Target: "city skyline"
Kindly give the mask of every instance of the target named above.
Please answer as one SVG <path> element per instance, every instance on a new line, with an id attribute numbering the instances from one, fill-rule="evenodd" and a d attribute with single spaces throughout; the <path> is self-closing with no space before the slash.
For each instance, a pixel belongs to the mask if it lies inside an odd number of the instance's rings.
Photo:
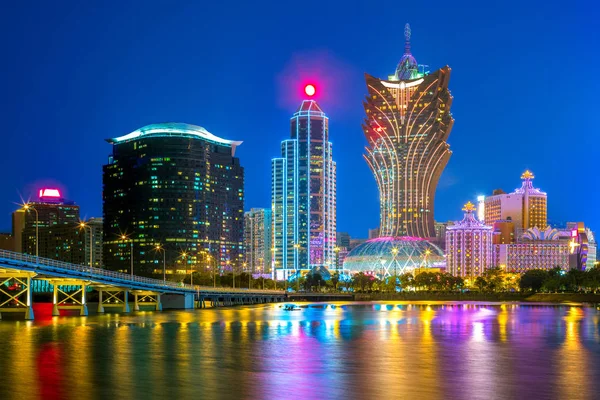
<path id="1" fill-rule="evenodd" d="M 449 141 L 454 154 L 441 178 L 436 199 L 436 221 L 457 220 L 463 200 L 491 194 L 493 189 L 513 190 L 515 175 L 528 168 L 536 172 L 536 184 L 554 197 L 547 210 L 552 220 L 584 220 L 591 228 L 597 228 L 600 215 L 589 202 L 568 194 L 572 171 L 566 160 L 577 151 L 590 151 L 579 158 L 581 169 L 593 171 L 593 117 L 576 111 L 593 101 L 594 83 L 582 95 L 568 85 L 561 85 L 562 98 L 569 98 L 568 102 L 550 96 L 555 90 L 556 72 L 563 66 L 557 50 L 567 47 L 582 65 L 593 65 L 597 57 L 586 50 L 590 42 L 592 24 L 580 23 L 589 17 L 576 7 L 556 13 L 552 5 L 541 11 L 546 17 L 543 22 L 526 18 L 528 7 L 515 16 L 506 6 L 476 22 L 450 9 L 448 17 L 426 15 L 424 5 L 407 7 L 402 22 L 376 34 L 382 41 L 356 53 L 356 43 L 372 43 L 376 33 L 339 31 L 349 34 L 343 39 L 316 27 L 315 36 L 322 38 L 317 45 L 289 46 L 298 31 L 285 32 L 266 53 L 258 44 L 273 32 L 285 31 L 276 21 L 263 25 L 234 56 L 218 52 L 235 38 L 227 35 L 214 45 L 203 41 L 199 30 L 183 26 L 183 33 L 136 31 L 137 21 L 128 29 L 105 23 L 126 17 L 104 9 L 85 28 L 67 23 L 53 29 L 50 43 L 41 38 L 41 30 L 47 28 L 46 17 L 55 11 L 40 6 L 21 26 L 6 25 L 12 32 L 28 32 L 16 45 L 29 49 L 27 54 L 18 51 L 24 63 L 4 65 L 8 76 L 14 76 L 7 88 L 13 99 L 7 110 L 7 146 L 16 148 L 26 140 L 32 144 L 26 150 L 31 159 L 18 172 L 7 176 L 0 229 L 10 231 L 10 216 L 21 193 L 26 198 L 41 186 L 59 186 L 80 205 L 84 218 L 101 216 L 101 167 L 109 150 L 102 140 L 129 132 L 140 126 L 166 121 L 186 121 L 246 142 L 239 152 L 241 163 L 247 166 L 247 195 L 244 209 L 269 206 L 270 155 L 277 154 L 277 145 L 285 136 L 286 119 L 300 99 L 299 92 L 304 79 L 314 79 L 319 103 L 329 112 L 332 130 L 341 133 L 332 139 L 338 158 L 338 229 L 357 237 L 367 237 L 367 230 L 380 224 L 375 180 L 361 158 L 365 142 L 359 125 L 363 115 L 360 102 L 366 94 L 362 72 L 384 77 L 403 54 L 402 30 L 404 22 L 410 22 L 414 32 L 413 43 L 421 60 L 426 60 L 432 69 L 448 64 L 452 69 L 453 113 L 457 120 Z M 217 66 L 192 53 L 189 62 L 167 68 L 164 60 L 152 58 L 155 65 L 138 74 L 136 62 L 161 50 L 178 51 L 197 48 L 200 55 L 223 56 Z M 238 122 L 228 118 L 231 108 L 223 99 L 235 90 L 242 99 L 257 98 L 243 109 L 236 109 Z M 348 26 L 364 24 L 366 16 L 356 11 L 341 10 Z M 175 24 L 192 10 L 182 7 L 174 10 L 164 23 Z M 230 78 L 239 74 L 240 56 L 249 75 L 242 84 Z M 4 166 L 17 165 L 19 152 L 10 152 L 3 160 Z M 81 41 L 94 50 L 75 63 Z M 565 132 L 581 132 L 579 141 L 564 141 Z M 158 15 L 160 8 L 156 5 L 140 12 L 147 16 Z M 61 60 L 54 63 L 38 64 L 33 57 Z M 364 191 L 354 192 L 354 181 L 364 181 Z M 246 10 L 236 10 L 231 19 L 239 22 Z M 309 12 L 300 9 L 292 18 L 305 19 Z M 101 26 L 109 31 L 101 38 L 93 33 Z M 541 23 L 548 25 L 543 38 L 537 35 Z M 480 52 L 492 48 L 491 57 L 478 57 Z M 587 196 L 593 199 L 598 189 L 592 185 Z M 334 13 L 332 6 L 324 6 L 323 13 Z M 128 54 L 121 62 L 116 61 L 123 51 Z M 91 16 L 85 13 L 79 19 L 86 22 Z M 492 148 L 498 149 L 498 157 L 491 155 Z M 189 38 L 178 43 L 179 34 Z M 507 150 L 512 161 L 506 164 Z M 212 72 L 214 83 L 207 81 Z M 56 101 L 46 102 L 53 95 Z M 168 104 L 160 99 L 171 98 Z"/>

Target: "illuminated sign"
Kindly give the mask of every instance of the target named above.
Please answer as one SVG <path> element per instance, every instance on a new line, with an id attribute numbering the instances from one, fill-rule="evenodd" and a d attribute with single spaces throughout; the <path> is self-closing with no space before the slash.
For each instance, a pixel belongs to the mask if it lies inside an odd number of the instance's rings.
<path id="1" fill-rule="evenodd" d="M 577 237 L 578 231 L 575 229 L 574 228 L 571 232 L 571 237 Z"/>
<path id="2" fill-rule="evenodd" d="M 316 90 L 315 86 L 311 84 L 307 84 L 304 89 L 306 95 L 310 97 L 314 96 L 316 92 Z"/>
<path id="3" fill-rule="evenodd" d="M 39 197 L 41 198 L 45 197 L 46 198 L 61 198 L 61 195 L 58 189 L 45 188 L 39 190 Z"/>

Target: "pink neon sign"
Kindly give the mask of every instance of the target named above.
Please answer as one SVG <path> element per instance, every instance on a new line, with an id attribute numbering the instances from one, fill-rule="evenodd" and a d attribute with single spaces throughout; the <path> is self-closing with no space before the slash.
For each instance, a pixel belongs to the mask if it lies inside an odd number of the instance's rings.
<path id="1" fill-rule="evenodd" d="M 40 198 L 44 197 L 59 198 L 61 197 L 61 195 L 58 189 L 46 188 L 39 190 L 39 196 Z"/>

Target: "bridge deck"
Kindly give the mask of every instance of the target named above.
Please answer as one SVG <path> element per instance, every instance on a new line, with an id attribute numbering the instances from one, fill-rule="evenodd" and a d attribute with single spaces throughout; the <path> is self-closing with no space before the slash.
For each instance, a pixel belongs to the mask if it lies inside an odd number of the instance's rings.
<path id="1" fill-rule="evenodd" d="M 0 250 L 0 276 L 9 276 L 17 272 L 32 275 L 38 279 L 50 279 L 57 278 L 78 280 L 88 282 L 89 286 L 102 285 L 130 290 L 141 290 L 172 294 L 221 294 L 282 295 L 286 292 L 275 290 L 237 289 L 227 288 L 218 288 L 184 284 L 143 277 L 92 267 L 67 263 L 60 261 L 3 250 Z"/>

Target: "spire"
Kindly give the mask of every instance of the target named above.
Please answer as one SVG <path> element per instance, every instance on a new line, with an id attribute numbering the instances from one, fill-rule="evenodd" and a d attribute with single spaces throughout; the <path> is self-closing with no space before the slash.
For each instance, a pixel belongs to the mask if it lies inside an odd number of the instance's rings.
<path id="1" fill-rule="evenodd" d="M 418 65 L 416 59 L 412 56 L 411 51 L 411 47 L 410 43 L 411 33 L 410 25 L 407 23 L 404 28 L 405 44 L 405 51 L 398 64 L 394 75 L 390 76 L 390 80 L 408 80 L 417 78 L 419 76 Z"/>
<path id="2" fill-rule="evenodd" d="M 405 26 L 404 30 L 405 42 L 405 50 L 404 54 L 411 54 L 410 37 L 411 39 L 411 31 L 409 23 L 406 23 Z"/>
<path id="3" fill-rule="evenodd" d="M 527 170 L 521 175 L 521 179 L 524 180 L 528 181 L 534 179 L 534 176 L 532 172 L 528 170 Z"/>
<path id="4" fill-rule="evenodd" d="M 464 206 L 462 210 L 466 212 L 467 213 L 471 213 L 475 211 L 476 209 L 475 205 L 469 201 L 464 205 Z"/>

